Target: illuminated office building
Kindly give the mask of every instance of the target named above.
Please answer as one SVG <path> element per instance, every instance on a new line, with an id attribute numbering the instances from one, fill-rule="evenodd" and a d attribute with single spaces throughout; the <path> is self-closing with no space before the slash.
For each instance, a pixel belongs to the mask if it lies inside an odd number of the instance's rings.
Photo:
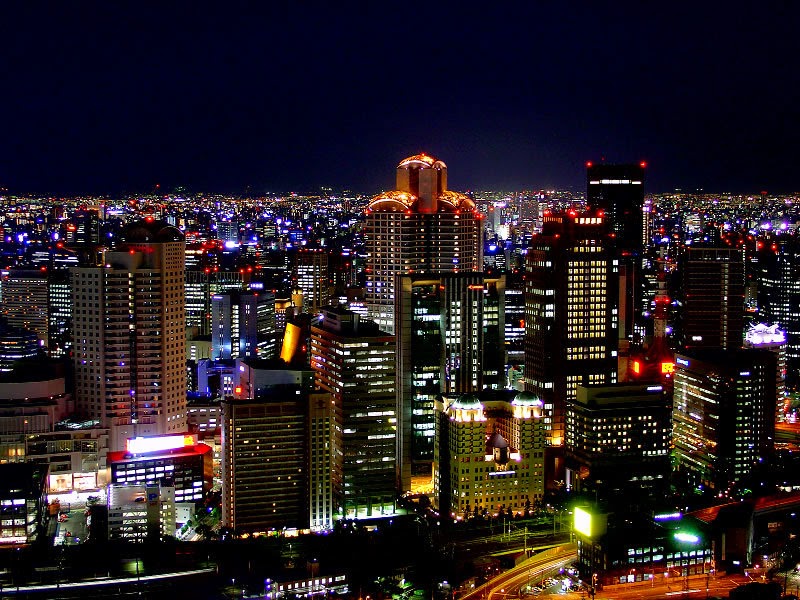
<path id="1" fill-rule="evenodd" d="M 787 362 L 786 357 L 787 338 L 786 333 L 780 330 L 777 325 L 768 326 L 762 323 L 755 323 L 750 325 L 745 335 L 744 347 L 771 350 L 776 356 L 776 395 L 777 399 L 776 412 L 777 422 L 784 422 L 791 409 L 790 402 L 786 389 Z"/>
<path id="2" fill-rule="evenodd" d="M 303 302 L 302 311 L 312 314 L 318 314 L 322 307 L 329 305 L 329 282 L 328 255 L 326 251 L 321 249 L 300 249 L 295 253 L 293 275 L 295 282 L 295 286 L 302 291 Z"/>
<path id="3" fill-rule="evenodd" d="M 780 236 L 772 243 L 765 246 L 758 256 L 758 305 L 760 318 L 769 323 L 776 324 L 786 333 L 787 386 L 794 387 L 800 383 L 800 244 L 794 236 Z"/>
<path id="4" fill-rule="evenodd" d="M 69 330 L 72 313 L 72 300 L 70 292 L 69 273 L 63 270 L 48 271 L 47 269 L 40 270 L 11 269 L 0 281 L 3 300 L 1 314 L 8 319 L 10 325 L 24 328 L 35 333 L 51 356 L 63 356 L 71 345 Z"/>
<path id="5" fill-rule="evenodd" d="M 525 295 L 526 316 L 525 367 L 526 389 L 543 400 L 545 421 L 549 430 L 548 443 L 553 446 L 563 446 L 566 414 L 575 398 L 578 385 L 608 384 L 617 382 L 618 265 L 610 246 L 603 217 L 595 213 L 571 214 L 544 216 L 542 234 L 534 236 L 528 251 L 526 264 Z"/>
<path id="6" fill-rule="evenodd" d="M 11 544 L 18 545 L 34 543 L 46 529 L 48 520 L 47 501 L 47 484 L 48 466 L 34 463 L 22 463 L 20 464 L 0 464 L 0 513 L 4 517 L 0 521 L 0 546 Z"/>
<path id="7" fill-rule="evenodd" d="M 186 431 L 186 391 L 184 289 L 184 239 L 180 231 L 161 222 L 146 220 L 129 225 L 123 232 L 118 248 L 105 254 L 105 265 L 96 267 L 77 267 L 72 270 L 73 327 L 76 410 L 110 429 L 110 450 L 124 450 L 127 438 Z"/>
<path id="8" fill-rule="evenodd" d="M 737 349 L 743 347 L 744 327 L 745 271 L 743 250 L 735 248 L 699 247 L 690 246 L 686 248 L 680 260 L 682 303 L 679 320 L 682 347 L 687 350 L 698 349 Z"/>
<path id="9" fill-rule="evenodd" d="M 395 279 L 397 275 L 418 272 L 438 273 L 483 270 L 483 229 L 480 214 L 476 211 L 474 202 L 466 195 L 449 190 L 447 186 L 447 167 L 443 162 L 424 154 L 407 157 L 397 166 L 395 190 L 379 194 L 372 199 L 367 209 L 365 237 L 368 254 L 366 262 L 366 298 L 371 318 L 385 331 L 394 333 Z"/>
<path id="10" fill-rule="evenodd" d="M 308 439 L 306 426 L 308 403 L 297 387 L 285 386 L 271 390 L 256 399 L 225 398 L 222 402 L 222 524 L 241 532 L 266 532 L 272 529 L 293 528 L 304 528 L 308 526 L 307 495 L 306 486 L 308 481 L 307 446 Z"/>
<path id="11" fill-rule="evenodd" d="M 2 279 L 2 315 L 8 320 L 8 324 L 14 327 L 23 328 L 36 334 L 43 344 L 47 344 L 49 338 L 48 307 L 48 279 L 46 271 L 12 269 Z"/>
<path id="12" fill-rule="evenodd" d="M 506 393 L 495 396 L 485 393 L 480 397 L 476 394 L 456 394 L 443 396 L 437 403 L 437 440 L 434 464 L 434 503 L 439 511 L 460 518 L 483 514 L 496 515 L 502 512 L 523 513 L 544 496 L 544 429 L 542 421 L 542 402 L 526 392 Z"/>
<path id="13" fill-rule="evenodd" d="M 249 291 L 251 292 L 233 292 L 212 295 L 212 359 L 249 358 L 273 358 L 277 345 L 275 327 L 275 299 L 273 293 Z"/>
<path id="14" fill-rule="evenodd" d="M 398 276 L 396 281 L 397 394 L 400 468 L 400 484 L 403 491 L 430 484 L 436 419 L 434 403 L 440 394 L 479 392 L 486 387 L 501 388 L 505 386 L 504 307 L 505 276 L 493 277 L 481 273 L 464 272 L 460 273 L 417 273 Z"/>
<path id="15" fill-rule="evenodd" d="M 633 164 L 596 164 L 589 162 L 587 166 L 587 209 L 601 213 L 612 236 L 618 262 L 619 284 L 619 334 L 621 339 L 633 339 L 636 325 L 641 325 L 641 313 L 643 309 L 642 295 L 644 289 L 642 277 L 642 259 L 643 249 L 647 242 L 644 215 L 644 189 L 645 163 Z M 622 345 L 623 350 L 628 346 Z"/>
<path id="16" fill-rule="evenodd" d="M 341 407 L 342 445 L 343 516 L 347 518 L 373 517 L 394 513 L 396 492 L 397 442 L 398 431 L 395 386 L 395 337 L 379 330 L 376 323 L 362 320 L 356 313 L 327 306 L 323 311 L 323 321 L 311 327 L 311 366 L 315 373 L 315 383 L 318 390 L 330 393 L 335 403 Z"/>
<path id="17" fill-rule="evenodd" d="M 203 270 L 186 270 L 185 278 L 186 327 L 195 330 L 198 335 L 211 335 L 211 314 L 212 299 L 214 295 L 243 290 L 244 286 L 243 274 L 237 270 L 223 271 L 207 268 Z"/>
<path id="18" fill-rule="evenodd" d="M 670 438 L 672 415 L 671 398 L 660 384 L 618 384 L 578 386 L 575 399 L 567 412 L 566 429 L 566 490 L 594 491 L 604 498 L 614 495 L 619 497 L 642 496 L 642 492 L 665 493 L 669 485 L 670 461 Z"/>
<path id="19" fill-rule="evenodd" d="M 775 423 L 777 356 L 772 351 L 760 349 L 739 350 L 707 350 L 676 354 L 675 383 L 673 402 L 673 440 L 675 469 L 693 486 L 701 485 L 719 492 L 728 492 L 733 484 L 750 474 L 756 464 L 770 458 L 773 450 Z"/>

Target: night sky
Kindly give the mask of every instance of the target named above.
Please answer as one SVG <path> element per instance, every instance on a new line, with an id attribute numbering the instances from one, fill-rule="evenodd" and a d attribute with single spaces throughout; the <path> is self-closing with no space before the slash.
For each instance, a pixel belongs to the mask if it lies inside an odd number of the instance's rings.
<path id="1" fill-rule="evenodd" d="M 583 188 L 585 161 L 648 161 L 647 191 L 696 190 L 715 192 L 800 192 L 800 44 L 798 3 L 494 2 L 452 4 L 433 2 L 265 2 L 246 4 L 224 2 L 209 10 L 201 3 L 35 2 L 0 5 L 0 185 L 15 193 L 63 194 L 141 192 L 180 185 L 195 191 L 244 192 L 312 191 L 324 184 L 370 194 L 393 186 L 394 166 L 404 157 L 424 150 L 448 163 L 452 189 Z"/>

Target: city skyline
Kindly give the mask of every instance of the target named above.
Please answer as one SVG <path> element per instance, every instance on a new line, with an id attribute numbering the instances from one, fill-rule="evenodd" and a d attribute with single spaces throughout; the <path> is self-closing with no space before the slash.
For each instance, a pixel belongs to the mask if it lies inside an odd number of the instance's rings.
<path id="1" fill-rule="evenodd" d="M 12 193 L 107 194 L 175 188 L 246 193 L 346 186 L 368 194 L 391 188 L 392 180 L 377 167 L 423 151 L 448 158 L 448 166 L 460 172 L 460 189 L 581 189 L 585 161 L 605 158 L 609 163 L 648 162 L 648 192 L 695 191 L 751 193 L 796 191 L 792 142 L 799 132 L 791 102 L 799 90 L 788 58 L 797 54 L 795 6 L 766 5 L 746 11 L 722 11 L 711 5 L 657 11 L 626 2 L 606 6 L 549 7 L 513 6 L 484 11 L 436 6 L 403 18 L 403 11 L 372 5 L 358 10 L 320 5 L 254 6 L 199 13 L 180 5 L 50 6 L 44 11 L 22 5 L 2 8 L 9 92 L 0 99 L 0 113 L 6 117 L 0 156 L 0 186 Z M 432 27 L 412 26 L 421 18 Z"/>

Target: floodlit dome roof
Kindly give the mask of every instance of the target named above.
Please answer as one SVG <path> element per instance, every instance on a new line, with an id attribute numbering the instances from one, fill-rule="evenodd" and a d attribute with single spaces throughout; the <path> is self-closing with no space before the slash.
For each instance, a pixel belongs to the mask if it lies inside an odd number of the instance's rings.
<path id="1" fill-rule="evenodd" d="M 448 208 L 451 210 L 475 210 L 475 205 L 473 200 L 466 195 L 461 193 L 449 190 L 446 190 L 437 197 L 440 204 L 440 210 Z"/>
<path id="2" fill-rule="evenodd" d="M 537 396 L 529 392 L 524 392 L 524 391 L 517 394 L 511 404 L 517 406 L 537 406 L 542 407 L 543 403 L 541 399 Z"/>
<path id="3" fill-rule="evenodd" d="M 182 232 L 175 227 L 170 225 L 163 221 L 146 219 L 144 220 L 135 222 L 124 228 L 121 234 L 121 241 L 129 243 L 151 243 L 184 241 L 184 236 Z"/>
<path id="4" fill-rule="evenodd" d="M 411 209 L 413 205 L 417 202 L 417 197 L 410 193 L 397 190 L 384 192 L 373 197 L 369 205 L 369 210 L 376 210 L 403 211 Z"/>
<path id="5" fill-rule="evenodd" d="M 440 161 L 438 161 L 434 158 L 423 153 L 411 156 L 406 158 L 399 163 L 397 168 L 432 168 L 439 163 L 439 168 L 445 165 Z"/>
<path id="6" fill-rule="evenodd" d="M 450 408 L 462 410 L 474 410 L 481 409 L 482 405 L 476 395 L 468 394 L 460 397 L 451 404 Z"/>

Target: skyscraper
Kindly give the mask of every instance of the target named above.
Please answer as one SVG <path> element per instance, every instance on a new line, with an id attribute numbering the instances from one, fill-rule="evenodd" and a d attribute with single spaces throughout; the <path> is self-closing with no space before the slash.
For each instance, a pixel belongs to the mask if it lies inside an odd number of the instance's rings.
<path id="1" fill-rule="evenodd" d="M 493 277 L 482 273 L 463 272 L 459 273 L 417 273 L 398 276 L 396 282 L 397 392 L 400 466 L 402 470 L 400 481 L 402 491 L 412 490 L 411 476 L 420 476 L 419 487 L 429 486 L 434 449 L 435 419 L 435 401 L 440 394 L 480 392 L 484 387 L 504 387 L 504 302 L 505 276 Z"/>
<path id="2" fill-rule="evenodd" d="M 765 247 L 758 255 L 759 274 L 758 279 L 758 305 L 760 317 L 765 322 L 779 326 L 786 334 L 786 384 L 792 388 L 800 383 L 800 244 L 794 236 L 784 235 Z"/>
<path id="3" fill-rule="evenodd" d="M 26 329 L 36 334 L 45 346 L 49 340 L 48 305 L 48 279 L 46 270 L 37 270 L 14 269 L 9 271 L 7 275 L 2 278 L 2 315 L 8 320 L 8 324 L 14 327 Z"/>
<path id="4" fill-rule="evenodd" d="M 603 217 L 596 213 L 571 213 L 544 217 L 542 233 L 532 239 L 526 260 L 525 299 L 526 310 L 525 369 L 526 389 L 540 398 L 544 404 L 545 421 L 549 431 L 549 445 L 563 446 L 566 411 L 576 396 L 578 384 L 608 384 L 617 382 L 618 264 L 611 247 Z"/>
<path id="5" fill-rule="evenodd" d="M 361 320 L 360 316 L 344 309 L 324 308 L 322 323 L 311 327 L 311 365 L 315 373 L 315 385 L 319 390 L 330 393 L 341 410 L 342 444 L 343 513 L 346 518 L 359 518 L 394 513 L 396 492 L 396 470 L 397 416 L 395 392 L 395 338 L 378 329 L 375 323 Z"/>
<path id="6" fill-rule="evenodd" d="M 186 392 L 184 294 L 184 239 L 180 231 L 159 221 L 147 220 L 131 224 L 123 231 L 120 244 L 115 251 L 106 253 L 104 266 L 78 267 L 72 270 L 73 329 L 76 399 L 76 410 L 110 429 L 110 450 L 123 450 L 128 437 L 186 431 Z"/>
<path id="7" fill-rule="evenodd" d="M 587 206 L 590 210 L 601 211 L 612 237 L 619 264 L 619 337 L 623 340 L 633 340 L 637 325 L 642 325 L 643 295 L 644 288 L 642 262 L 643 249 L 647 241 L 644 214 L 644 177 L 646 164 L 642 162 L 638 164 L 599 164 L 587 163 Z M 627 353 L 627 342 L 619 349 Z"/>
<path id="8" fill-rule="evenodd" d="M 371 316 L 384 331 L 394 333 L 395 276 L 418 271 L 436 273 L 482 270 L 482 223 L 473 201 L 466 195 L 447 189 L 447 167 L 443 162 L 427 155 L 421 154 L 406 158 L 397 166 L 396 189 L 376 195 L 368 206 L 366 220 L 366 244 L 368 252 L 366 263 L 366 298 Z"/>
<path id="9" fill-rule="evenodd" d="M 244 532 L 264 532 L 285 527 L 304 528 L 308 526 L 307 491 L 308 480 L 307 427 L 308 399 L 303 397 L 300 390 L 291 386 L 281 386 L 265 392 L 255 399 L 241 399 L 229 397 L 222 401 L 222 467 L 223 479 L 222 502 L 222 521 L 225 526 Z"/>
<path id="10" fill-rule="evenodd" d="M 303 301 L 302 311 L 307 313 L 316 314 L 325 306 L 329 304 L 329 286 L 328 253 L 322 249 L 301 249 L 295 254 L 293 274 L 296 287 L 302 291 Z"/>
<path id="11" fill-rule="evenodd" d="M 231 292 L 223 294 L 217 294 L 212 297 L 212 359 L 247 358 L 274 358 L 274 352 L 276 348 L 274 316 L 274 294 L 265 292 Z"/>
<path id="12" fill-rule="evenodd" d="M 610 230 L 615 234 L 616 246 L 621 252 L 640 255 L 645 242 L 645 235 L 643 215 L 645 163 L 633 164 L 599 164 L 587 163 L 587 205 L 589 209 L 603 211 Z"/>
<path id="13" fill-rule="evenodd" d="M 673 401 L 673 437 L 675 469 L 693 486 L 702 485 L 719 492 L 728 491 L 733 484 L 750 474 L 757 463 L 770 457 L 773 451 L 775 423 L 777 354 L 769 350 L 759 349 L 740 350 L 697 350 L 676 355 L 675 387 Z"/>
<path id="14" fill-rule="evenodd" d="M 681 259 L 680 266 L 683 299 L 680 315 L 681 346 L 686 349 L 704 348 L 709 349 L 737 349 L 742 347 L 744 334 L 744 309 L 745 287 L 744 257 L 742 249 L 711 247 L 687 247 Z"/>
<path id="15" fill-rule="evenodd" d="M 49 270 L 44 268 L 35 270 L 23 269 L 11 269 L 0 281 L 2 292 L 2 308 L 0 314 L 8 319 L 10 325 L 27 329 L 35 333 L 52 356 L 62 356 L 71 344 L 68 331 L 71 325 L 72 301 L 70 290 L 69 273 L 64 270 Z"/>

